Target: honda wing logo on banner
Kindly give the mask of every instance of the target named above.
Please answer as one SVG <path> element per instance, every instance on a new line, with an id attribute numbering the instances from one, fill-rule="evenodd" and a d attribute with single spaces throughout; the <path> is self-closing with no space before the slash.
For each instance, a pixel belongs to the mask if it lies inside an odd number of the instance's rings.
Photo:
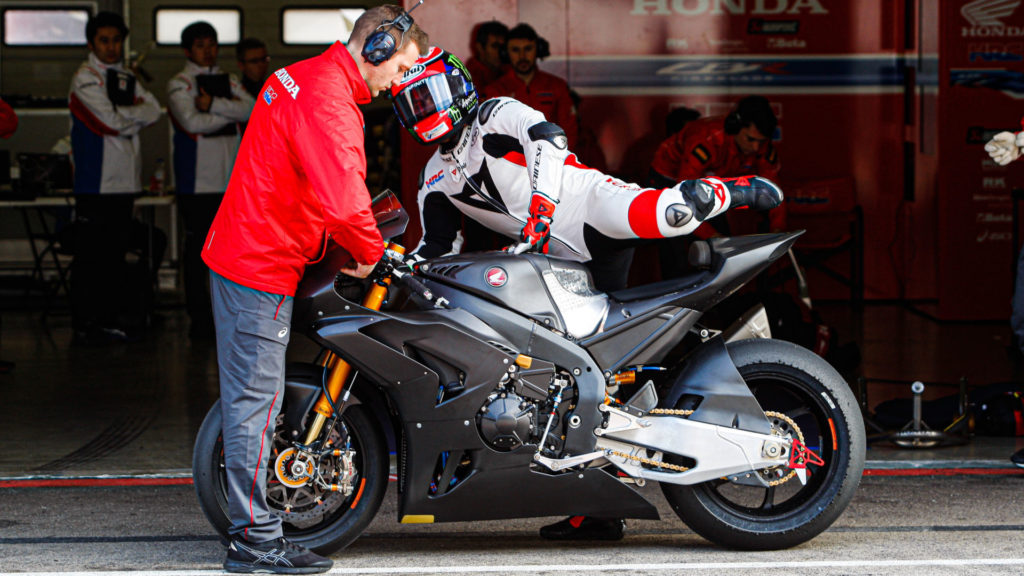
<path id="1" fill-rule="evenodd" d="M 961 13 L 964 18 L 974 26 L 983 26 L 998 27 L 1005 26 L 1001 19 L 1011 16 L 1020 4 L 1022 0 L 976 0 L 965 5 L 961 9 Z"/>
<path id="2" fill-rule="evenodd" d="M 1011 17 L 1021 4 L 1021 0 L 976 0 L 965 5 L 961 8 L 960 13 L 971 25 L 962 28 L 962 37 L 969 38 L 1008 38 L 1024 37 L 1024 27 L 1017 25 L 1006 25 L 1004 19 Z"/>

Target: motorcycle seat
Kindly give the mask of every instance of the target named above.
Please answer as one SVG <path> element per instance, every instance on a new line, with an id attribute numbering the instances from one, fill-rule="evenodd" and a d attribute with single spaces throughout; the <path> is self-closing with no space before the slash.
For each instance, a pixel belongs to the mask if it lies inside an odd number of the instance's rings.
<path id="1" fill-rule="evenodd" d="M 608 293 L 609 298 L 619 302 L 629 302 L 651 298 L 675 292 L 692 291 L 699 288 L 714 276 L 710 271 L 698 271 L 680 277 Z"/>

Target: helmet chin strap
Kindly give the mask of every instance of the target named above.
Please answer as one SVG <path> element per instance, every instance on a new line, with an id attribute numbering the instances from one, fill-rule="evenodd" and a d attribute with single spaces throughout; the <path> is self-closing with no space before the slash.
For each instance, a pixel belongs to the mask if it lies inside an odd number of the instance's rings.
<path id="1" fill-rule="evenodd" d="M 442 154 L 450 154 L 455 148 L 467 130 L 471 128 L 471 125 L 466 125 L 459 131 L 450 133 L 442 138 L 439 143 L 440 145 L 440 150 Z"/>

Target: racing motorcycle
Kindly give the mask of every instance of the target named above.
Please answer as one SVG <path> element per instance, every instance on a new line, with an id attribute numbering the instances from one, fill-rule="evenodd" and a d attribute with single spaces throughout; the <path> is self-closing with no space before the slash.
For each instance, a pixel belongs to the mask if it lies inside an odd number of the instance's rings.
<path id="1" fill-rule="evenodd" d="M 496 252 L 458 255 L 423 261 L 412 269 L 403 261 L 402 248 L 392 241 L 370 280 L 361 283 L 338 273 L 349 257 L 339 246 L 307 270 L 296 295 L 292 324 L 323 349 L 315 363 L 289 365 L 267 473 L 269 505 L 283 520 L 285 536 L 324 555 L 353 543 L 378 512 L 390 477 L 389 445 L 394 445 L 400 523 L 422 523 L 566 515 L 658 519 L 658 510 L 637 488 L 656 481 L 676 514 L 697 533 L 718 545 L 747 550 L 783 549 L 810 540 L 832 524 L 854 496 L 864 465 L 865 437 L 861 413 L 847 384 L 825 360 L 794 344 L 770 339 L 763 310 L 752 312 L 721 332 L 701 324 L 702 315 L 786 253 L 802 232 L 721 238 L 696 242 L 689 255 L 696 272 L 684 277 L 607 294 L 597 292 L 584 265 L 543 255 Z M 211 408 L 198 434 L 192 462 L 195 486 L 204 514 L 225 539 L 229 528 L 219 402 Z M 390 192 L 373 203 L 383 238 L 402 234 L 409 218 Z"/>

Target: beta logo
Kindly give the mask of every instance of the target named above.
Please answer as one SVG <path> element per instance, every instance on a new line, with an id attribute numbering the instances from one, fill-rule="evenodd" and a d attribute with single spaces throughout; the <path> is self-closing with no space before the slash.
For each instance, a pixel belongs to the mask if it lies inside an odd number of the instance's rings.
<path id="1" fill-rule="evenodd" d="M 508 279 L 506 271 L 500 267 L 491 267 L 485 271 L 485 277 L 488 284 L 493 287 L 501 287 L 505 285 Z"/>

